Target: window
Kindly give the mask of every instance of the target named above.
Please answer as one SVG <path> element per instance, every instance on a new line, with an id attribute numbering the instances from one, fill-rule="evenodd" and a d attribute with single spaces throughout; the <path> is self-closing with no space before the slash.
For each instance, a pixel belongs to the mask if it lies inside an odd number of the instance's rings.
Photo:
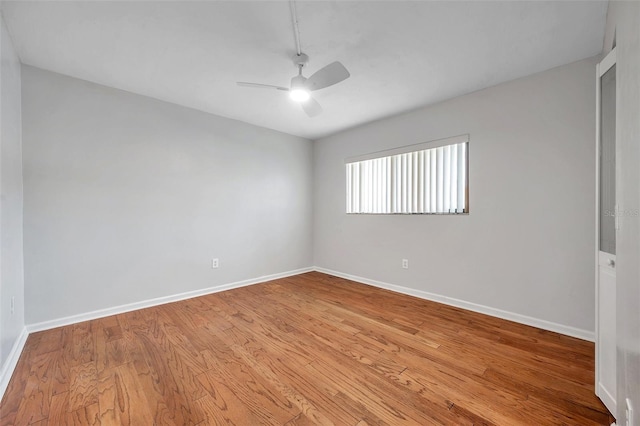
<path id="1" fill-rule="evenodd" d="M 346 213 L 351 214 L 459 214 L 468 213 L 468 151 L 469 135 L 464 135 L 351 158 L 346 160 Z"/>

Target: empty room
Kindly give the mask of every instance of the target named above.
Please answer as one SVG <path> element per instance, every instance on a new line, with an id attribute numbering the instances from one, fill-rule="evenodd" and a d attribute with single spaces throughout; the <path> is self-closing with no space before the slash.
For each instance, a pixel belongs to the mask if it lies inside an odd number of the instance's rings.
<path id="1" fill-rule="evenodd" d="M 171 1 L 48 1 L 0 1 L 0 425 L 497 425 L 640 425 L 640 1 L 361 1 L 357 0 Z"/>

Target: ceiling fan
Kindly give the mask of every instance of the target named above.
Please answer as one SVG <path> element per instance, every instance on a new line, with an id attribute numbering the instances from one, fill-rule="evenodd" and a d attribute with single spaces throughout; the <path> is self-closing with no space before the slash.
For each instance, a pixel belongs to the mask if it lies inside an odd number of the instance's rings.
<path id="1" fill-rule="evenodd" d="M 350 74 L 346 68 L 338 61 L 332 63 L 320 69 L 308 78 L 302 76 L 302 69 L 307 64 L 309 57 L 301 51 L 299 30 L 295 2 L 296 1 L 290 0 L 290 9 L 296 44 L 297 53 L 293 58 L 293 63 L 298 69 L 298 75 L 292 78 L 289 88 L 278 86 L 264 84 L 244 82 L 237 82 L 238 86 L 255 88 L 272 89 L 289 92 L 290 98 L 299 103 L 306 114 L 310 117 L 314 117 L 318 115 L 322 112 L 322 108 L 318 102 L 311 96 L 311 92 L 325 88 L 336 84 L 348 78 Z"/>
<path id="2" fill-rule="evenodd" d="M 336 84 L 348 78 L 350 74 L 346 68 L 338 61 L 332 63 L 320 69 L 308 78 L 302 76 L 302 70 L 308 61 L 308 56 L 303 53 L 294 56 L 293 61 L 298 68 L 298 75 L 293 77 L 289 88 L 278 86 L 264 84 L 244 82 L 237 82 L 238 86 L 255 88 L 272 89 L 289 92 L 290 98 L 299 103 L 306 114 L 310 117 L 314 117 L 322 112 L 322 108 L 318 102 L 311 96 L 311 92 L 325 88 Z"/>

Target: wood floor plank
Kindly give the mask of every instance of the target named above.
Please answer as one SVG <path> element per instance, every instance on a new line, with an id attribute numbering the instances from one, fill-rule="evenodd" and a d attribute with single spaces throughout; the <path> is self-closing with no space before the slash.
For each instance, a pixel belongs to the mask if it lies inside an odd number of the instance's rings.
<path id="1" fill-rule="evenodd" d="M 381 380 L 372 380 L 371 375 L 363 374 L 353 375 L 351 369 L 345 368 L 340 368 L 334 364 L 329 365 L 325 362 L 319 360 L 307 366 L 309 373 L 317 377 L 335 394 L 342 392 L 349 398 L 362 404 L 375 415 L 390 425 L 414 425 L 418 424 L 429 425 L 444 424 L 438 419 L 444 408 L 439 413 L 431 412 L 428 416 L 422 413 L 418 407 L 413 407 L 413 398 L 409 397 L 409 401 L 403 398 L 408 397 L 408 393 L 395 392 L 391 385 Z M 386 403 L 390 399 L 394 401 L 393 406 Z"/>
<path id="2" fill-rule="evenodd" d="M 107 370 L 103 370 L 100 374 L 98 385 L 100 421 L 102 425 L 149 425 L 154 424 L 154 417 L 150 411 L 149 405 L 143 389 L 140 385 L 135 371 L 132 365 L 125 364 Z"/>
<path id="3" fill-rule="evenodd" d="M 426 399 L 434 399 L 433 392 L 445 397 L 448 403 L 462 408 L 489 423 L 501 424 L 526 424 L 528 414 L 520 410 L 527 398 L 519 395 L 510 389 L 491 388 L 478 382 L 479 378 L 471 376 L 457 377 L 446 372 L 440 371 L 436 368 L 423 367 L 420 371 L 407 369 L 400 376 L 408 379 L 407 383 L 411 384 L 412 389 L 422 395 L 429 395 Z"/>
<path id="4" fill-rule="evenodd" d="M 100 372 L 125 364 L 131 361 L 126 340 L 121 338 L 115 340 L 110 338 L 109 334 L 105 330 L 104 322 L 102 319 L 93 321 L 92 328 L 92 333 L 95 344 L 95 360 L 97 371 Z"/>
<path id="5" fill-rule="evenodd" d="M 270 370 L 278 379 L 283 384 L 303 395 L 314 407 L 322 407 L 322 412 L 330 422 L 336 425 L 355 424 L 358 419 L 358 414 L 352 410 L 350 406 L 337 401 L 334 394 L 327 391 L 315 377 L 311 376 L 303 365 L 290 358 L 285 359 L 279 358 L 275 358 L 270 354 L 254 351 L 251 354 L 260 365 Z M 310 422 L 314 421 L 315 411 L 304 411 L 290 421 L 301 423 Z M 299 408 L 303 411 L 303 406 Z"/>
<path id="6" fill-rule="evenodd" d="M 22 401 L 26 395 L 26 389 L 30 373 L 30 369 L 31 365 L 30 360 L 32 352 L 30 351 L 36 345 L 28 346 L 29 338 L 21 355 L 6 390 L 3 398 L 0 404 L 0 424 L 5 425 L 14 425 L 18 410 Z"/>
<path id="7" fill-rule="evenodd" d="M 32 351 L 34 355 L 39 355 L 52 352 L 57 351 L 62 347 L 63 341 L 63 337 L 62 328 L 56 328 L 51 330 L 40 332 L 41 336 L 40 337 L 39 342 L 36 347 L 34 347 Z"/>
<path id="8" fill-rule="evenodd" d="M 71 330 L 71 346 L 69 347 L 70 353 L 65 355 L 65 359 L 69 366 L 73 366 L 82 364 L 95 360 L 95 341 L 91 332 L 91 322 L 87 320 L 87 322 L 76 324 L 70 327 L 65 327 L 65 330 Z"/>
<path id="9" fill-rule="evenodd" d="M 249 364 L 240 356 L 238 352 L 223 344 L 219 344 L 215 350 L 208 350 L 203 353 L 209 357 L 211 369 L 197 376 L 198 379 L 206 389 L 210 395 L 215 396 L 216 392 L 221 392 L 225 389 L 230 389 L 263 424 L 283 424 L 301 411 L 265 377 L 255 370 L 254 366 Z"/>
<path id="10" fill-rule="evenodd" d="M 232 390 L 219 383 L 209 382 L 211 393 L 195 401 L 195 403 L 204 415 L 205 418 L 199 425 L 242 425 L 265 424 L 249 410 L 249 409 L 235 394 Z"/>
<path id="11" fill-rule="evenodd" d="M 74 411 L 69 411 L 69 392 L 54 395 L 51 401 L 51 407 L 49 417 L 38 423 L 42 426 L 54 426 L 58 425 L 79 426 L 91 426 L 100 424 L 99 406 L 97 402 L 80 408 Z"/>
<path id="12" fill-rule="evenodd" d="M 307 358 L 299 356 L 300 350 L 290 350 L 289 343 L 280 348 L 272 342 L 264 345 L 262 339 L 248 328 L 241 330 L 238 326 L 217 332 L 221 337 L 221 341 L 213 347 L 219 347 L 223 345 L 222 341 L 232 343 L 231 348 L 236 354 L 241 353 L 246 363 L 251 365 L 257 370 L 291 402 L 303 412 L 295 418 L 295 422 L 313 421 L 317 424 L 355 424 L 357 419 L 343 407 L 336 404 L 332 396 L 322 392 L 316 380 L 308 375 L 304 367 L 310 362 Z M 277 329 L 270 329 L 269 338 L 276 342 L 280 341 L 273 333 L 280 333 L 279 337 L 288 336 L 288 331 Z M 305 350 L 313 351 L 317 357 L 322 348 L 313 342 L 309 342 L 304 345 Z M 316 410 L 317 405 L 323 407 L 324 414 Z M 300 341 L 306 339 L 291 336 Z"/>
<path id="13" fill-rule="evenodd" d="M 323 274 L 313 272 L 31 334 L 0 405 L 0 425 L 292 425 L 523 425 L 608 425 L 614 420 L 594 394 L 594 347 L 593 343 Z"/>
<path id="14" fill-rule="evenodd" d="M 99 406 L 98 402 L 93 404 L 89 405 L 75 411 L 70 415 L 66 424 L 67 425 L 88 426 L 97 425 L 101 424 L 99 417 Z"/>
<path id="15" fill-rule="evenodd" d="M 97 388 L 98 378 L 98 374 L 95 362 L 89 362 L 71 368 L 70 375 L 70 382 L 69 387 L 71 396 L 69 402 L 69 406 L 68 411 L 72 412 L 94 404 L 98 403 L 98 392 Z"/>
<path id="16" fill-rule="evenodd" d="M 203 415 L 196 411 L 191 396 L 195 394 L 201 395 L 203 390 L 193 376 L 189 378 L 189 382 L 181 380 L 184 375 L 184 369 L 174 370 L 175 366 L 180 365 L 180 347 L 172 345 L 162 329 L 158 328 L 154 333 L 142 334 L 138 336 L 142 349 L 146 353 L 148 369 L 144 372 L 137 372 L 145 392 L 153 406 L 154 417 L 160 417 L 177 425 L 186 424 L 196 424 L 203 420 Z M 198 386 L 194 390 L 187 387 L 191 385 Z"/>
<path id="17" fill-rule="evenodd" d="M 306 417 L 312 420 L 316 425 L 329 426 L 334 424 L 329 418 L 301 393 L 278 378 L 278 377 L 269 366 L 259 362 L 247 351 L 241 345 L 233 345 L 232 350 L 243 359 L 243 361 L 249 365 L 270 383 L 270 385 L 274 388 L 299 410 Z"/>
<path id="18" fill-rule="evenodd" d="M 168 386 L 158 381 L 160 376 L 155 373 L 153 366 L 143 372 L 138 374 L 137 378 L 148 403 L 149 410 L 153 415 L 154 420 L 153 425 L 175 425 L 177 426 L 188 423 L 188 419 L 184 419 L 184 411 L 177 409 L 177 405 L 172 399 L 171 393 Z"/>
<path id="19" fill-rule="evenodd" d="M 70 392 L 67 392 L 55 394 L 51 399 L 49 415 L 44 424 L 65 424 L 68 422 L 69 406 L 69 400 Z"/>
<path id="20" fill-rule="evenodd" d="M 56 360 L 55 352 L 48 350 L 44 352 L 40 352 L 30 359 L 31 369 L 24 392 L 24 396 L 20 402 L 15 420 L 15 424 L 29 424 L 44 419 L 48 418 L 49 410 L 49 403 L 53 395 L 53 374 L 55 370 Z M 59 338 L 60 333 L 56 331 L 56 338 Z"/>
<path id="21" fill-rule="evenodd" d="M 139 316 L 134 313 L 130 313 L 131 315 L 118 314 L 118 323 L 120 324 L 123 339 L 125 339 L 129 357 L 135 368 L 138 374 L 147 373 L 149 372 L 148 368 L 149 368 L 145 354 L 145 353 L 141 347 L 137 333 L 145 333 L 147 329 L 141 329 L 138 322 Z"/>

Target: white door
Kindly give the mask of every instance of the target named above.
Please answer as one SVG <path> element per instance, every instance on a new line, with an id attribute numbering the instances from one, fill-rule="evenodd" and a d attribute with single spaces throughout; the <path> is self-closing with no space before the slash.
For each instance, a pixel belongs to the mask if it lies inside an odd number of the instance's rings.
<path id="1" fill-rule="evenodd" d="M 616 195 L 616 58 L 614 49 L 597 65 L 597 172 L 597 215 L 596 231 L 597 235 L 596 273 L 596 393 L 612 414 L 616 416 L 616 234 L 618 226 Z"/>

